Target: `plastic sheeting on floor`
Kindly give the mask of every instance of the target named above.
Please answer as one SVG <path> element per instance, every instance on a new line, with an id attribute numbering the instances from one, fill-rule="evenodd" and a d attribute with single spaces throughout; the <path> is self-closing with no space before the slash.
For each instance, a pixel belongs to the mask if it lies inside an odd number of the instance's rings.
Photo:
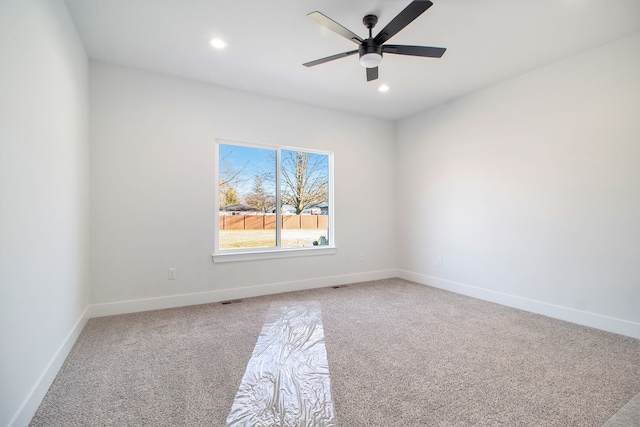
<path id="1" fill-rule="evenodd" d="M 320 306 L 320 302 L 301 302 L 271 307 L 253 352 L 227 420 L 227 426 L 288 426 L 334 426 L 334 412 L 331 398 L 329 369 L 327 360 Z"/>

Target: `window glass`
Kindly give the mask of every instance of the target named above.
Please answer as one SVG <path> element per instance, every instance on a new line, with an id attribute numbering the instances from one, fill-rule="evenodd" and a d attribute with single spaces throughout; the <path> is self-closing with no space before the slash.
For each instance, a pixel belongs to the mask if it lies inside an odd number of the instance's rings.
<path id="1" fill-rule="evenodd" d="M 328 155 L 312 153 L 302 151 L 282 150 L 281 155 L 280 179 L 281 209 L 283 215 L 282 226 L 282 247 L 287 248 L 327 245 L 329 235 L 328 208 L 329 166 Z"/>
<path id="2" fill-rule="evenodd" d="M 253 146 L 231 143 L 219 143 L 218 148 L 218 181 L 219 189 L 217 247 L 218 251 L 249 250 L 253 251 L 333 246 L 330 227 L 330 192 L 331 154 L 288 148 Z"/>
<path id="3" fill-rule="evenodd" d="M 267 248 L 276 246 L 276 222 L 275 205 L 276 201 L 275 162 L 276 152 L 271 150 L 233 145 L 220 144 L 219 152 L 219 249 Z"/>

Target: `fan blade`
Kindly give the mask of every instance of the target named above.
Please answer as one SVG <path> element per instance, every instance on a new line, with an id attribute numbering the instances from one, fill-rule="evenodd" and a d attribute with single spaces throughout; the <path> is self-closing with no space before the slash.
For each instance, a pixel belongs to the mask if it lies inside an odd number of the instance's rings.
<path id="1" fill-rule="evenodd" d="M 398 45 L 383 45 L 382 48 L 383 52 L 385 53 L 426 57 L 440 58 L 445 52 L 447 48 L 433 47 L 418 46 Z"/>
<path id="2" fill-rule="evenodd" d="M 359 52 L 359 50 L 354 50 L 352 51 L 344 52 L 342 53 L 323 58 L 305 63 L 303 65 L 307 67 L 311 67 L 317 65 L 334 60 L 349 56 Z"/>
<path id="3" fill-rule="evenodd" d="M 370 81 L 378 79 L 378 67 L 373 67 L 375 68 L 366 68 L 366 71 L 367 81 Z"/>
<path id="4" fill-rule="evenodd" d="M 376 44 L 382 44 L 391 38 L 433 5 L 432 1 L 424 0 L 414 0 L 403 10 L 376 35 L 374 39 Z"/>
<path id="5" fill-rule="evenodd" d="M 360 44 L 364 42 L 364 40 L 354 33 L 321 13 L 317 11 L 315 11 L 308 14 L 307 16 L 316 22 L 344 37 L 352 41 L 357 44 Z"/>

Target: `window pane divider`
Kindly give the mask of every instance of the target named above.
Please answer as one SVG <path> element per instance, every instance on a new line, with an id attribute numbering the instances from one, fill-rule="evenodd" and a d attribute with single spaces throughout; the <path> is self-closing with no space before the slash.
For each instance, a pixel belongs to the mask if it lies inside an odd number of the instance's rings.
<path id="1" fill-rule="evenodd" d="M 281 239 L 282 223 L 281 200 L 281 190 L 280 192 L 281 184 L 280 170 L 281 164 L 281 149 L 277 149 L 276 152 L 276 203 L 275 207 L 276 221 L 276 248 L 281 250 Z"/>

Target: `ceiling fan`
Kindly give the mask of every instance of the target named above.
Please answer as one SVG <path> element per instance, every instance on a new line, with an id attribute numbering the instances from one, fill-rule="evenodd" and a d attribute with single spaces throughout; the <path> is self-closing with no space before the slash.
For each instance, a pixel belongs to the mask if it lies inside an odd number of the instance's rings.
<path id="1" fill-rule="evenodd" d="M 377 15 L 365 15 L 362 22 L 369 31 L 368 39 L 363 39 L 343 26 L 317 11 L 312 12 L 307 15 L 316 22 L 344 37 L 359 45 L 359 49 L 349 51 L 305 63 L 304 66 L 310 67 L 359 53 L 360 62 L 366 69 L 367 82 L 378 78 L 378 66 L 381 62 L 383 53 L 439 58 L 445 53 L 446 48 L 419 46 L 397 45 L 383 44 L 391 38 L 433 5 L 432 1 L 424 0 L 414 0 L 386 25 L 374 38 L 371 33 L 378 20 Z"/>

